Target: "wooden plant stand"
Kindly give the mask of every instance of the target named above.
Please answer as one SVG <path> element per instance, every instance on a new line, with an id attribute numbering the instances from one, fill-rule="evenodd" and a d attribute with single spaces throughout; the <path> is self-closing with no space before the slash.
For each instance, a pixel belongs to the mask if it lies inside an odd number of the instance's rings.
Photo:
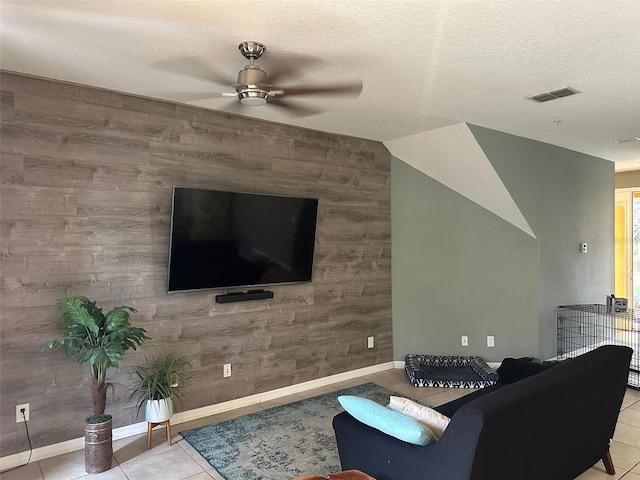
<path id="1" fill-rule="evenodd" d="M 151 449 L 152 437 L 152 429 L 157 426 L 164 426 L 166 430 L 168 446 L 172 445 L 171 437 L 171 433 L 170 420 L 167 420 L 162 422 L 156 423 L 148 422 L 147 437 L 147 446 L 148 450 Z"/>

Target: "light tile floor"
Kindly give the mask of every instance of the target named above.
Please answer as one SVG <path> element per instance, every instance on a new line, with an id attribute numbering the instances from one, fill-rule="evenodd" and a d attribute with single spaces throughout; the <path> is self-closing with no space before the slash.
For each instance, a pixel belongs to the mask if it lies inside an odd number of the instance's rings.
<path id="1" fill-rule="evenodd" d="M 175 433 L 172 447 L 167 444 L 164 429 L 154 430 L 152 450 L 147 450 L 146 433 L 113 442 L 113 468 L 101 474 L 87 475 L 84 469 L 84 451 L 79 451 L 39 461 L 0 475 L 0 480 L 212 480 L 224 480 L 212 468 L 180 435 L 180 431 L 225 420 L 237 416 L 339 389 L 371 381 L 404 395 L 436 405 L 442 404 L 470 392 L 464 389 L 418 388 L 412 387 L 407 381 L 403 370 L 396 369 L 378 373 L 258 404 L 173 426 Z M 623 404 L 611 449 L 611 454 L 617 473 L 612 477 L 606 473 L 601 461 L 576 480 L 640 480 L 640 392 L 628 388 Z"/>

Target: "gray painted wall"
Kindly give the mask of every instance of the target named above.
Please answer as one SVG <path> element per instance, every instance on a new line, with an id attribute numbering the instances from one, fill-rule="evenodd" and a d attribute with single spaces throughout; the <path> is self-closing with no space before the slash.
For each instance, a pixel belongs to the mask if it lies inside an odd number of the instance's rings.
<path id="1" fill-rule="evenodd" d="M 559 304 L 582 303 L 601 303 L 613 287 L 613 207 L 614 163 L 558 147 L 470 125 L 472 132 L 537 236 L 533 238 L 481 207 L 397 159 L 392 160 L 392 191 L 393 321 L 394 359 L 399 360 L 409 353 L 480 355 L 488 361 L 498 361 L 507 356 L 553 357 L 556 349 L 555 308 Z M 486 347 L 486 335 L 495 335 L 495 348 Z M 469 347 L 460 346 L 460 335 L 469 335 Z M 580 242 L 588 242 L 589 252 L 583 255 L 579 250 Z"/>

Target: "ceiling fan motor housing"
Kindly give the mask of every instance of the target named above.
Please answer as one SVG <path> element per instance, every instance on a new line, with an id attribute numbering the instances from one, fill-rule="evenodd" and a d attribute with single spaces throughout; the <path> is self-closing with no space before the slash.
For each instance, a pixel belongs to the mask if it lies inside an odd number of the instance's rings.
<path id="1" fill-rule="evenodd" d="M 242 104 L 247 105 L 264 105 L 269 100 L 269 91 L 271 87 L 267 82 L 267 73 L 255 65 L 248 65 L 239 71 L 236 84 L 235 89 Z"/>

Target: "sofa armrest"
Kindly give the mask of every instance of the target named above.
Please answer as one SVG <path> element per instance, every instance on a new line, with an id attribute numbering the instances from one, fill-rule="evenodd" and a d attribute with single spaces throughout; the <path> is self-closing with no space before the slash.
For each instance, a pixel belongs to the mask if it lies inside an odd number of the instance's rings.
<path id="1" fill-rule="evenodd" d="M 472 466 L 475 447 L 481 428 L 483 419 L 466 417 L 457 422 L 450 423 L 440 440 L 433 444 L 422 446 L 407 443 L 381 432 L 358 421 L 345 411 L 334 417 L 333 422 L 342 470 L 356 469 L 364 472 L 379 480 L 406 480 L 410 479 L 433 480 L 469 478 Z"/>

